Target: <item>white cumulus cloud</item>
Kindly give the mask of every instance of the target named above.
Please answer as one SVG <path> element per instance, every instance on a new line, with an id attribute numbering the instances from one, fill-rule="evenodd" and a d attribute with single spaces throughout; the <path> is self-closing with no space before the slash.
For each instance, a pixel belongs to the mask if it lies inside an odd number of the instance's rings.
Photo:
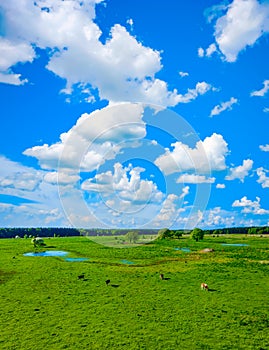
<path id="1" fill-rule="evenodd" d="M 36 55 L 36 48 L 46 49 L 48 54 L 48 61 L 45 68 L 66 81 L 66 85 L 62 92 L 68 94 L 72 93 L 74 86 L 84 92 L 88 91 L 90 95 L 84 97 L 87 102 L 94 101 L 91 91 L 98 93 L 99 98 L 113 103 L 125 101 L 137 101 L 168 106 L 174 106 L 179 103 L 186 103 L 206 92 L 200 85 L 206 83 L 197 83 L 195 89 L 190 89 L 185 96 L 179 93 L 176 88 L 171 92 L 166 81 L 156 78 L 156 74 L 162 69 L 161 56 L 160 52 L 144 45 L 123 26 L 117 23 L 111 26 L 108 37 L 100 39 L 103 33 L 96 20 L 95 6 L 103 1 L 101 0 L 91 0 L 87 1 L 73 0 L 66 1 L 58 0 L 34 0 L 24 1 L 10 0 L 1 2 L 4 19 L 4 29 L 5 37 L 1 39 L 0 48 L 0 81 L 17 85 L 25 83 L 28 79 L 22 79 L 20 75 L 12 73 L 12 69 L 18 62 L 31 62 Z M 130 18 L 127 25 L 133 27 L 133 22 Z"/>
<path id="2" fill-rule="evenodd" d="M 226 61 L 231 62 L 236 62 L 239 53 L 247 47 L 254 45 L 260 37 L 269 31 L 269 6 L 267 2 L 260 2 L 256 0 L 233 0 L 226 8 L 226 13 L 217 19 L 215 26 L 215 32 L 214 34 L 216 43 L 219 49 L 225 58 Z M 220 10 L 216 15 L 220 16 Z"/>
<path id="3" fill-rule="evenodd" d="M 268 171 L 261 167 L 256 170 L 258 177 L 258 178 L 257 182 L 261 184 L 262 188 L 269 188 L 269 177 L 265 175 L 269 172 Z"/>
<path id="4" fill-rule="evenodd" d="M 261 145 L 259 146 L 260 150 L 264 151 L 265 152 L 269 152 L 269 144 L 265 144 L 267 145 Z"/>
<path id="5" fill-rule="evenodd" d="M 159 202 L 162 198 L 163 194 L 158 190 L 156 185 L 151 181 L 141 179 L 141 174 L 145 169 L 138 167 L 133 167 L 130 165 L 124 168 L 119 162 L 114 165 L 114 172 L 110 171 L 98 174 L 93 178 L 84 181 L 80 187 L 85 191 L 101 193 L 104 196 L 113 195 L 113 197 L 117 197 L 124 201 L 133 203 L 133 205 L 138 204 L 144 204 L 150 201 L 155 201 Z"/>
<path id="6" fill-rule="evenodd" d="M 7 39 L 0 37 L 0 82 L 15 85 L 21 85 L 27 82 L 27 79 L 21 79 L 21 75 L 13 73 L 11 67 L 16 65 L 18 63 L 32 62 L 35 57 L 35 52 L 32 47 L 29 43 L 15 41 L 11 41 Z"/>
<path id="7" fill-rule="evenodd" d="M 113 159 L 124 145 L 124 141 L 131 139 L 138 139 L 146 136 L 145 124 L 142 120 L 143 112 L 143 108 L 141 104 L 135 104 L 127 103 L 104 108 L 100 110 L 95 111 L 90 114 L 85 113 L 77 120 L 76 125 L 72 127 L 69 131 L 60 135 L 60 141 L 50 146 L 46 144 L 29 148 L 24 151 L 25 155 L 37 158 L 42 168 L 56 170 L 59 168 L 74 169 L 80 168 L 84 171 L 92 171 L 102 164 L 108 159 Z"/>
<path id="8" fill-rule="evenodd" d="M 250 200 L 245 196 L 239 200 L 235 200 L 232 205 L 234 207 L 238 207 L 243 208 L 242 211 L 242 213 L 250 213 L 258 215 L 262 215 L 269 214 L 269 210 L 263 209 L 261 207 L 260 202 L 260 198 L 258 197 L 257 196 L 255 201 L 252 201 Z"/>
<path id="9" fill-rule="evenodd" d="M 226 180 L 233 180 L 238 179 L 242 182 L 244 182 L 245 177 L 248 176 L 249 172 L 252 168 L 253 164 L 253 161 L 250 159 L 245 159 L 247 160 L 243 160 L 243 164 L 239 166 L 232 168 L 230 168 L 230 174 L 225 177 Z"/>
<path id="10" fill-rule="evenodd" d="M 213 183 L 215 182 L 215 178 L 213 177 L 207 177 L 203 175 L 189 174 L 183 174 L 175 181 L 178 183 L 188 183 L 192 184 L 207 183 Z"/>
<path id="11" fill-rule="evenodd" d="M 268 92 L 269 88 L 269 80 L 265 80 L 263 83 L 264 87 L 262 89 L 251 92 L 251 96 L 257 96 L 261 97 L 266 96 L 264 95 Z"/>
<path id="12" fill-rule="evenodd" d="M 162 155 L 155 160 L 155 164 L 166 174 L 172 174 L 172 173 L 185 171 L 208 172 L 212 170 L 222 170 L 226 169 L 225 158 L 228 152 L 227 143 L 220 134 L 213 133 L 210 137 L 207 137 L 202 141 L 197 142 L 194 148 L 192 148 L 181 142 L 172 143 L 173 151 L 167 150 L 165 154 Z"/>
<path id="13" fill-rule="evenodd" d="M 221 184 L 219 182 L 216 186 L 217 189 L 224 189 L 226 187 L 225 184 Z"/>
<path id="14" fill-rule="evenodd" d="M 227 110 L 231 110 L 233 105 L 237 103 L 239 101 L 236 98 L 232 97 L 231 98 L 229 101 L 224 102 L 219 105 L 216 105 L 212 110 L 210 114 L 210 117 L 212 117 L 216 115 L 218 115 L 223 112 Z"/>

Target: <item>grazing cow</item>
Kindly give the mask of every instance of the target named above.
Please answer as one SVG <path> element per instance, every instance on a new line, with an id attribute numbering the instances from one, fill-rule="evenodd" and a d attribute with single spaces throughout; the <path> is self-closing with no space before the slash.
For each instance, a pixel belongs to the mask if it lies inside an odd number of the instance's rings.
<path id="1" fill-rule="evenodd" d="M 164 278 L 164 274 L 160 274 L 160 276 L 159 276 L 162 281 Z"/>
<path id="2" fill-rule="evenodd" d="M 78 275 L 78 279 L 84 279 L 85 278 L 85 274 L 80 274 L 82 275 Z"/>
<path id="3" fill-rule="evenodd" d="M 110 280 L 109 279 L 105 281 L 106 285 L 108 286 L 110 284 Z"/>
<path id="4" fill-rule="evenodd" d="M 208 285 L 205 283 L 201 283 L 201 289 L 203 290 L 207 290 L 208 292 Z"/>

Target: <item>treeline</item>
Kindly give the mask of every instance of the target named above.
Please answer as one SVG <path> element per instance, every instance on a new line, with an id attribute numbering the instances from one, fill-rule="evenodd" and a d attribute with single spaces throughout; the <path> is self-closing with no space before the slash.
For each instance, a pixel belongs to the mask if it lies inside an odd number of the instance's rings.
<path id="1" fill-rule="evenodd" d="M 120 235 L 124 235 L 128 233 L 131 229 L 86 229 L 64 228 L 60 228 L 42 227 L 40 228 L 0 228 L 0 238 L 13 238 L 18 237 L 22 238 L 33 237 L 58 237 L 81 236 L 81 235 L 88 236 L 97 236 Z M 153 235 L 158 233 L 158 230 L 146 229 L 132 229 L 132 231 L 136 232 L 140 235 Z"/>
<path id="2" fill-rule="evenodd" d="M 217 235 L 226 234 L 243 234 L 258 235 L 269 234 L 269 227 L 267 226 L 260 227 L 256 226 L 252 227 L 241 227 L 223 228 L 211 230 L 204 230 L 204 233 L 207 234 Z"/>
<path id="3" fill-rule="evenodd" d="M 64 228 L 54 227 L 56 228 L 47 227 L 42 227 L 40 228 L 0 228 L 0 238 L 13 238 L 18 237 L 22 238 L 27 237 L 58 237 L 81 236 L 81 235 L 88 236 L 97 236 L 120 235 L 126 235 L 131 229 L 99 229 L 98 228 L 88 229 Z M 259 227 L 254 227 L 243 227 L 221 228 L 216 229 L 212 230 L 203 230 L 204 234 L 216 235 L 231 234 L 241 234 L 260 235 L 269 234 L 269 226 Z M 187 234 L 191 232 L 190 230 L 180 230 L 161 229 L 163 230 L 155 229 L 132 229 L 130 231 L 135 232 L 141 235 L 154 235 L 158 234 L 158 236 L 162 235 L 168 238 L 180 238 L 183 234 Z"/>
<path id="4" fill-rule="evenodd" d="M 60 237 L 73 236 L 77 236 L 81 235 L 80 231 L 78 229 L 70 228 L 47 228 L 43 227 L 41 228 L 0 228 L 0 238 L 13 238 L 18 237 L 22 238 L 33 237 Z"/>
<path id="5" fill-rule="evenodd" d="M 85 235 L 86 236 L 101 236 L 120 235 L 124 235 L 130 232 L 130 231 L 138 233 L 140 235 L 154 235 L 158 233 L 159 231 L 159 229 L 131 229 L 133 228 L 125 229 L 102 229 L 95 228 L 91 229 L 80 229 L 81 234 Z"/>
<path id="6" fill-rule="evenodd" d="M 166 228 L 159 230 L 157 238 L 160 239 L 172 238 L 173 239 L 182 237 L 185 234 L 192 234 L 190 235 L 194 237 L 195 240 L 198 236 L 198 240 L 205 235 L 209 235 L 216 236 L 229 234 L 262 235 L 269 234 L 269 229 L 268 225 L 263 227 L 241 227 L 223 228 L 211 230 L 204 230 L 197 228 L 191 231 L 192 230 L 178 230 L 170 229 Z"/>

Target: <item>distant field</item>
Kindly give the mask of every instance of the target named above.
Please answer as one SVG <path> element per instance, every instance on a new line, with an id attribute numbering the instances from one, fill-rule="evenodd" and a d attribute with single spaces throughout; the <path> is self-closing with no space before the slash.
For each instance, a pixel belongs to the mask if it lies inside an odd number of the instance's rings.
<path id="1" fill-rule="evenodd" d="M 0 239 L 0 349 L 19 350 L 96 349 L 100 350 L 111 349 L 144 350 L 210 349 L 215 350 L 232 349 L 269 349 L 269 317 L 268 313 L 269 297 L 269 237 L 247 237 L 243 235 L 228 236 L 214 237 L 206 236 L 202 242 L 195 242 L 186 237 L 178 240 L 154 242 L 125 249 L 100 245 L 84 237 L 44 239 L 47 247 L 36 249 L 36 251 L 69 251 L 68 258 L 89 258 L 84 261 L 66 261 L 64 256 L 58 257 L 29 257 L 22 254 L 34 251 L 30 239 Z M 209 292 L 200 289 L 201 282 L 208 283 Z M 206 248 L 213 248 L 214 252 L 206 253 L 201 251 Z M 164 280 L 159 279 L 160 273 L 164 274 Z M 110 278 L 110 285 L 104 282 Z M 221 245 L 225 243 L 238 245 Z"/>
<path id="2" fill-rule="evenodd" d="M 145 244 L 150 242 L 155 239 L 158 235 L 139 235 L 139 239 L 138 240 L 135 244 L 131 243 L 129 243 L 126 239 L 124 235 L 110 235 L 104 236 L 106 235 L 102 236 L 91 236 L 88 238 L 99 244 L 100 244 L 112 247 L 121 248 L 125 248 L 129 247 L 140 246 L 141 244 Z"/>

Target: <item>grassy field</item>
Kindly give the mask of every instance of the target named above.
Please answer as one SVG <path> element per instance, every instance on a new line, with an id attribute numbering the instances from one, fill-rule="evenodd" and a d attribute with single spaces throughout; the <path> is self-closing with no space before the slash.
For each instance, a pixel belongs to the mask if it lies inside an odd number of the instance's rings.
<path id="1" fill-rule="evenodd" d="M 85 237 L 44 239 L 47 246 L 44 250 L 64 250 L 70 252 L 69 257 L 86 257 L 90 259 L 82 262 L 68 262 L 62 257 L 27 257 L 22 254 L 33 251 L 30 239 L 0 239 L 0 349 L 21 350 L 96 349 L 100 350 L 111 349 L 145 350 L 210 349 L 218 350 L 231 349 L 269 349 L 269 238 L 237 236 L 223 237 L 205 237 L 202 242 L 195 242 L 186 237 L 179 240 L 154 242 L 150 244 L 126 249 L 103 246 L 91 241 Z M 249 246 L 225 246 L 220 243 L 243 243 Z M 209 292 L 200 290 L 201 281 L 209 285 Z M 205 253 L 200 251 L 205 248 L 213 248 L 215 252 Z M 191 252 L 187 253 L 180 250 L 181 247 L 190 248 Z M 80 274 L 85 274 L 85 279 L 77 279 Z M 159 278 L 160 272 L 164 274 L 164 281 Z M 106 279 L 112 280 L 109 286 L 105 284 Z"/>

